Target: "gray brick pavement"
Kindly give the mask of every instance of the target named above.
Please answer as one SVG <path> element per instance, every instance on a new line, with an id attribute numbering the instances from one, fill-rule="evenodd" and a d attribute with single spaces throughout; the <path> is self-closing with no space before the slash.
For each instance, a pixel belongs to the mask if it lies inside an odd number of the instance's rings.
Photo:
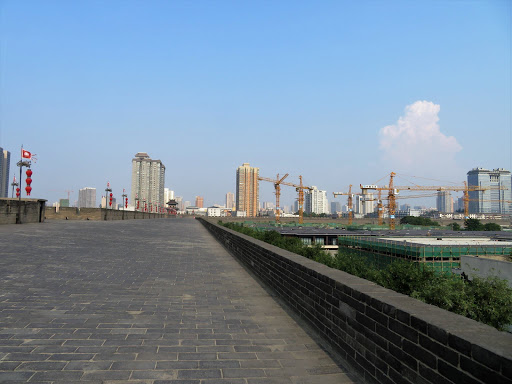
<path id="1" fill-rule="evenodd" d="M 355 378 L 329 356 L 216 241 L 200 224 L 191 219 L 109 222 L 48 222 L 41 224 L 0 226 L 0 382 L 59 383 L 85 382 L 90 383 L 271 384 L 321 384 L 354 382 Z"/>

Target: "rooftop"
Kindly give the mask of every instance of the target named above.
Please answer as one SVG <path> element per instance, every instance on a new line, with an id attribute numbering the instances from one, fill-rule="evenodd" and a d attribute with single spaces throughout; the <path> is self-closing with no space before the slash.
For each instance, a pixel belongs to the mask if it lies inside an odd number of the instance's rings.
<path id="1" fill-rule="evenodd" d="M 457 246 L 463 245 L 476 246 L 512 246 L 512 239 L 508 241 L 494 239 L 489 237 L 451 237 L 447 238 L 435 237 L 379 237 L 380 240 L 393 240 L 391 241 L 423 245 Z"/>

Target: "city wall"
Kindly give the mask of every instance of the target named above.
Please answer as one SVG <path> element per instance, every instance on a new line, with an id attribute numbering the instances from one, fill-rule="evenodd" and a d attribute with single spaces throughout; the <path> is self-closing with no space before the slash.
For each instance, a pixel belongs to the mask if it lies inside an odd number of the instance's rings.
<path id="1" fill-rule="evenodd" d="M 19 208 L 21 204 L 21 223 L 32 223 L 43 222 L 45 218 L 46 200 L 40 199 L 33 199 L 23 198 L 20 203 L 19 199 L 7 198 L 0 198 L 0 224 L 16 224 Z"/>
<path id="2" fill-rule="evenodd" d="M 197 219 L 238 259 L 281 298 L 297 314 L 309 323 L 318 333 L 346 362 L 363 375 L 368 382 L 394 383 L 512 383 L 512 334 L 500 332 L 491 327 L 427 304 L 379 286 L 371 282 L 318 263 L 218 225 L 213 220 Z"/>
<path id="3" fill-rule="evenodd" d="M 86 208 L 66 207 L 62 207 L 57 211 L 55 207 L 46 207 L 46 219 L 69 220 L 116 220 L 147 219 L 167 218 L 170 216 L 166 214 L 118 210 L 114 210 L 101 208 Z"/>

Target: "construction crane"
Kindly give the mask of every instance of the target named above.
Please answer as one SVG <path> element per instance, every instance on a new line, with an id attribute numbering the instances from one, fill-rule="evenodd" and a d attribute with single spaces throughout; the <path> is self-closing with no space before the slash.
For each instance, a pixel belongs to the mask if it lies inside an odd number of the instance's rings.
<path id="1" fill-rule="evenodd" d="M 383 212 L 384 208 L 383 207 L 381 193 L 383 191 L 379 190 L 378 193 L 377 203 L 378 213 L 378 224 L 379 226 L 383 225 Z"/>
<path id="2" fill-rule="evenodd" d="M 304 191 L 305 189 L 309 190 L 313 190 L 313 188 L 312 187 L 304 186 L 302 180 L 302 176 L 299 176 L 300 184 L 298 185 L 290 183 L 284 183 L 282 184 L 287 185 L 295 187 L 298 194 L 299 217 L 299 224 L 303 224 L 303 211 L 304 195 Z"/>
<path id="3" fill-rule="evenodd" d="M 281 179 L 277 173 L 276 180 L 264 177 L 258 177 L 258 180 L 271 182 L 274 184 L 276 200 L 276 211 L 275 215 L 276 223 L 280 223 L 280 185 L 289 174 L 287 172 Z"/>
<path id="4" fill-rule="evenodd" d="M 340 192 L 333 192 L 334 197 L 335 197 L 343 195 L 348 195 L 348 218 L 349 216 L 348 224 L 352 226 L 353 218 L 353 202 L 352 185 L 349 185 L 349 191 L 348 193 Z"/>
<path id="5" fill-rule="evenodd" d="M 384 207 L 382 201 L 383 201 L 382 194 L 382 190 L 378 190 L 378 198 L 367 199 L 363 200 L 364 202 L 369 201 L 377 201 L 378 215 L 378 226 L 383 225 L 383 221 Z M 402 199 L 408 198 L 406 199 L 415 198 L 422 198 L 436 196 L 437 194 L 438 193 L 434 194 L 413 195 L 405 196 L 395 196 L 395 199 Z M 383 198 L 386 199 L 388 198 Z"/>
<path id="6" fill-rule="evenodd" d="M 484 191 L 494 189 L 506 189 L 503 187 L 496 188 L 488 187 L 468 186 L 466 182 L 464 182 L 464 186 L 420 186 L 416 185 L 412 186 L 394 186 L 394 178 L 397 174 L 391 171 L 390 176 L 389 186 L 379 187 L 375 185 L 360 185 L 360 187 L 363 191 L 363 195 L 366 190 L 388 191 L 388 195 L 389 227 L 392 231 L 395 229 L 396 196 L 401 190 L 420 191 L 456 191 L 464 193 L 463 202 L 464 200 L 464 214 L 466 219 L 469 218 L 469 191 Z"/>
<path id="7" fill-rule="evenodd" d="M 280 195 L 280 185 L 284 185 L 294 187 L 298 193 L 299 217 L 299 224 L 303 224 L 303 214 L 304 194 L 304 190 L 313 190 L 313 188 L 308 186 L 304 186 L 302 180 L 302 176 L 299 176 L 300 183 L 296 184 L 288 182 L 282 181 L 289 175 L 287 174 L 280 179 L 278 174 L 275 180 L 270 178 L 258 177 L 259 180 L 273 182 L 276 189 L 276 204 L 279 204 L 278 195 Z M 276 212 L 276 221 L 278 221 L 277 216 Z"/>
<path id="8" fill-rule="evenodd" d="M 64 190 L 64 192 L 66 192 L 68 197 L 68 201 L 70 201 L 70 194 L 74 192 L 73 190 Z M 56 192 L 62 192 L 62 190 L 58 190 L 52 189 L 49 191 Z"/>
<path id="9" fill-rule="evenodd" d="M 65 190 L 65 192 L 67 192 L 68 197 L 68 201 L 70 201 L 70 193 L 72 193 L 75 191 L 71 190 Z"/>

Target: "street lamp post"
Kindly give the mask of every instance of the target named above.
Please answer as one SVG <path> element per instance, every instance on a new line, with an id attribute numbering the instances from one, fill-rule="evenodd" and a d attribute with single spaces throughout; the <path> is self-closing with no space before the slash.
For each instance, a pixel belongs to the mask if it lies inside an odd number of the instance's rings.
<path id="1" fill-rule="evenodd" d="M 19 184 L 18 183 L 16 180 L 15 176 L 14 175 L 13 181 L 10 185 L 12 186 L 12 196 L 10 197 L 14 198 L 14 190 L 16 186 L 17 188 Z"/>
<path id="2" fill-rule="evenodd" d="M 30 161 L 26 161 L 20 160 L 17 164 L 20 168 L 20 179 L 19 177 L 20 182 L 20 186 L 21 186 L 22 174 L 22 169 L 24 166 L 28 168 L 30 168 L 31 163 Z M 18 202 L 18 212 L 16 222 L 17 224 L 21 224 L 22 223 L 21 218 L 21 197 L 22 193 L 21 192 L 21 187 L 20 190 Z"/>
<path id="3" fill-rule="evenodd" d="M 110 188 L 110 184 L 111 183 L 107 182 L 107 188 L 105 190 L 105 222 L 107 219 L 108 208 L 108 204 L 107 200 L 109 195 L 109 192 L 112 192 L 112 189 Z"/>
<path id="4" fill-rule="evenodd" d="M 122 202 L 123 212 L 122 219 L 124 220 L 125 203 L 125 199 L 127 198 L 127 193 L 126 195 L 125 190 L 123 187 Z"/>

